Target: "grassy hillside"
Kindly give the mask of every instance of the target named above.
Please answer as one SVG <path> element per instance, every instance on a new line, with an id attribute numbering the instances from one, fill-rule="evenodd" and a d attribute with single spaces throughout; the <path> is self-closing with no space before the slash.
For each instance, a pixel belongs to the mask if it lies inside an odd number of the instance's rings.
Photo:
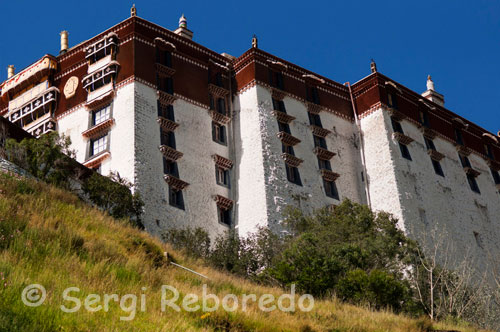
<path id="1" fill-rule="evenodd" d="M 181 294 L 195 293 L 201 296 L 203 283 L 208 284 L 208 291 L 222 298 L 228 293 L 238 295 L 254 293 L 258 296 L 269 292 L 277 297 L 284 292 L 276 288 L 262 287 L 211 269 L 205 265 L 171 249 L 166 245 L 142 232 L 130 227 L 123 221 L 115 220 L 81 202 L 76 196 L 41 183 L 0 174 L 0 285 L 0 331 L 402 331 L 425 331 L 429 323 L 424 319 L 416 320 L 386 312 L 374 312 L 361 308 L 343 304 L 336 301 L 316 301 L 314 309 L 310 312 L 287 313 L 278 311 L 267 313 L 259 311 L 256 304 L 251 301 L 246 312 L 238 311 L 229 314 L 221 310 L 207 315 L 202 312 L 177 312 L 169 308 L 164 313 L 160 309 L 161 285 L 166 284 L 176 287 Z M 145 312 L 138 311 L 134 320 L 121 321 L 119 316 L 130 316 L 111 300 L 108 312 L 100 311 L 92 313 L 82 307 L 77 313 L 65 313 L 60 308 L 61 304 L 71 308 L 75 304 L 62 298 L 63 290 L 69 287 L 77 287 L 81 290 L 71 294 L 83 301 L 88 294 L 133 294 L 147 297 Z M 35 283 L 43 285 L 47 291 L 45 303 L 38 307 L 26 307 L 21 300 L 21 293 L 26 286 Z M 168 252 L 174 260 L 209 277 L 209 281 L 169 264 L 163 254 L 164 250 Z M 471 328 L 434 324 L 434 329 L 453 329 L 463 331 L 475 331 Z"/>

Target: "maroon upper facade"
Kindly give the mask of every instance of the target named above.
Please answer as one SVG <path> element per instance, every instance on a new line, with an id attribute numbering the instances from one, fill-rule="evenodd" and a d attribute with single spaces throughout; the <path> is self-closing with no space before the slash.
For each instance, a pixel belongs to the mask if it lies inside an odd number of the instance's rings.
<path id="1" fill-rule="evenodd" d="M 158 52 L 165 50 L 172 52 L 172 63 L 168 75 L 175 75 L 175 96 L 207 109 L 210 109 L 210 95 L 217 76 L 218 85 L 233 95 L 257 84 L 268 87 L 278 94 L 287 95 L 308 104 L 319 104 L 322 109 L 354 122 L 353 104 L 358 117 L 362 117 L 381 106 L 388 108 L 388 92 L 397 97 L 398 112 L 417 125 L 421 125 L 421 113 L 425 112 L 428 117 L 428 127 L 447 140 L 454 142 L 457 128 L 463 134 L 463 144 L 477 153 L 487 158 L 485 145 L 490 145 L 495 159 L 500 161 L 500 148 L 496 136 L 471 122 L 438 105 L 377 72 L 352 85 L 352 92 L 348 87 L 309 71 L 256 48 L 252 48 L 237 58 L 223 56 L 191 40 L 143 19 L 133 16 L 94 37 L 71 48 L 66 52 L 54 57 L 58 68 L 39 75 L 48 78 L 52 86 L 56 87 L 59 91 L 55 116 L 60 117 L 75 108 L 84 105 L 87 100 L 87 92 L 82 86 L 81 79 L 87 75 L 88 63 L 85 57 L 86 48 L 113 32 L 118 36 L 116 60 L 120 65 L 115 78 L 116 87 L 135 79 L 156 89 L 157 83 L 157 74 L 163 70 L 157 62 Z M 78 77 L 80 81 L 73 98 L 66 99 L 62 93 L 67 80 L 73 76 Z M 6 93 L 0 101 L 0 114 L 5 115 L 8 111 L 8 101 L 23 91 L 13 91 Z M 280 73 L 281 81 L 278 85 L 273 80 L 274 73 Z M 309 94 L 311 87 L 316 90 L 317 95 L 313 99 Z M 18 89 L 29 89 L 29 81 L 27 86 Z"/>

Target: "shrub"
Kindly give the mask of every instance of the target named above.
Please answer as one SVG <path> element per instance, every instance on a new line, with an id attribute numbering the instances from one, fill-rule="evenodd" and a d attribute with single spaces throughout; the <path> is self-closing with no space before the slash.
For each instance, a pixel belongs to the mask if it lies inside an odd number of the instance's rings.
<path id="1" fill-rule="evenodd" d="M 132 224 L 140 228 L 144 228 L 140 218 L 144 204 L 139 194 L 131 192 L 132 184 L 123 178 L 117 173 L 112 172 L 108 178 L 95 173 L 83 182 L 82 189 L 89 199 L 93 203 L 116 218 L 130 218 Z"/>
<path id="2" fill-rule="evenodd" d="M 72 141 L 67 137 L 61 136 L 56 132 L 50 132 L 37 139 L 32 138 L 24 139 L 20 143 L 13 139 L 7 139 L 5 146 L 6 154 L 8 159 L 15 164 L 24 169 L 37 178 L 51 184 L 65 188 L 69 188 L 69 179 L 74 176 L 75 166 L 75 162 L 70 158 L 74 158 L 74 152 L 69 148 Z"/>
<path id="3" fill-rule="evenodd" d="M 170 230 L 162 235 L 162 239 L 167 242 L 171 244 L 176 249 L 183 250 L 193 256 L 197 258 L 208 258 L 210 254 L 210 246 L 211 242 L 208 233 L 204 229 L 200 228 L 188 228 L 184 229 L 174 229 Z"/>

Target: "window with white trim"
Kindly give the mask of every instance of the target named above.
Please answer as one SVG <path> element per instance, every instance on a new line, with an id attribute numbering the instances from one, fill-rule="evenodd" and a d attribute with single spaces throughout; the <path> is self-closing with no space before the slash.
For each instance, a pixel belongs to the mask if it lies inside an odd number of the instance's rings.
<path id="1" fill-rule="evenodd" d="M 108 140 L 108 134 L 105 135 L 91 141 L 90 153 L 90 157 L 98 154 L 106 150 L 107 150 Z"/>
<path id="2" fill-rule="evenodd" d="M 95 126 L 109 119 L 110 117 L 111 107 L 112 106 L 108 105 L 98 110 L 93 111 L 92 114 L 92 126 Z"/>

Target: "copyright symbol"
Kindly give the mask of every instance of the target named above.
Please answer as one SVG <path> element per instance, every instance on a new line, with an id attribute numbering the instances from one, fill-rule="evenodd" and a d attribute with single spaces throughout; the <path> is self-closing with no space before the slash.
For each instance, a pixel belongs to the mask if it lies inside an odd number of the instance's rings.
<path id="1" fill-rule="evenodd" d="M 21 295 L 22 300 L 25 305 L 31 307 L 37 307 L 41 305 L 45 301 L 46 297 L 46 291 L 44 287 L 42 285 L 38 284 L 31 284 L 24 288 Z"/>

